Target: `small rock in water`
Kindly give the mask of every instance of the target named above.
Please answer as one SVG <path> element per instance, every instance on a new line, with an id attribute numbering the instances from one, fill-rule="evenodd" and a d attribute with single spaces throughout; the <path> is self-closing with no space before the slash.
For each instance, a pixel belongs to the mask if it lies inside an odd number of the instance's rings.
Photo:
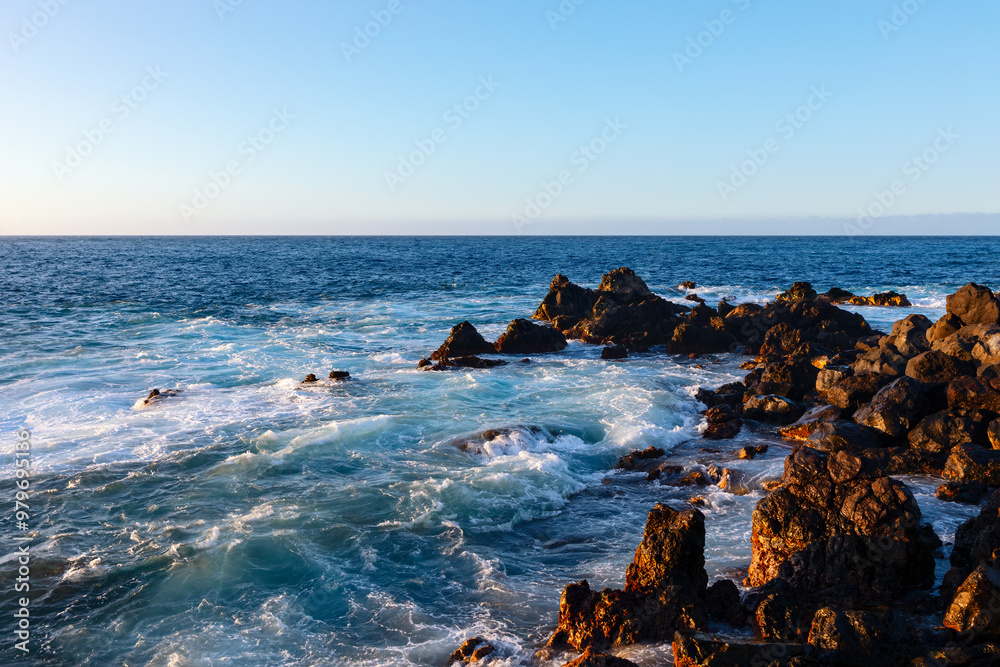
<path id="1" fill-rule="evenodd" d="M 346 371 L 340 371 L 334 370 L 329 374 L 329 379 L 336 380 L 340 381 L 348 379 L 351 377 L 350 373 Z"/>
<path id="2" fill-rule="evenodd" d="M 988 492 L 989 488 L 983 484 L 976 482 L 970 482 L 966 483 L 958 482 L 947 482 L 936 489 L 936 496 L 939 500 L 969 504 L 978 504 Z"/>
<path id="3" fill-rule="evenodd" d="M 680 289 L 685 289 L 689 290 L 697 288 L 695 281 L 684 281 L 679 286 Z"/>
<path id="4" fill-rule="evenodd" d="M 456 663 L 467 665 L 478 662 L 496 651 L 495 647 L 484 639 L 477 636 L 466 641 L 460 648 L 453 652 L 449 660 L 448 665 Z"/>
<path id="5" fill-rule="evenodd" d="M 651 446 L 645 450 L 636 450 L 627 455 L 620 458 L 616 466 L 617 469 L 632 470 L 636 468 L 639 461 L 656 459 L 665 455 L 665 450 Z"/>
<path id="6" fill-rule="evenodd" d="M 689 294 L 684 297 L 687 300 L 703 304 L 705 303 L 705 300 L 697 294 Z"/>
<path id="7" fill-rule="evenodd" d="M 167 398 L 177 396 L 181 390 L 175 390 L 169 389 L 161 391 L 155 387 L 146 398 L 142 402 L 142 407 L 147 407 L 152 404 L 158 402 Z"/>
<path id="8" fill-rule="evenodd" d="M 765 453 L 769 450 L 767 445 L 762 445 L 758 446 L 746 446 L 741 449 L 738 454 L 739 458 L 751 460 L 757 456 Z"/>
<path id="9" fill-rule="evenodd" d="M 605 360 L 620 360 L 628 357 L 627 349 L 623 346 L 613 346 L 611 347 L 605 347 L 602 351 L 601 359 Z"/>
<path id="10" fill-rule="evenodd" d="M 309 384 L 319 382 L 315 374 L 310 373 L 306 377 L 300 384 Z"/>
<path id="11" fill-rule="evenodd" d="M 431 361 L 425 358 L 421 359 L 418 363 L 418 368 L 424 368 L 433 365 Z"/>

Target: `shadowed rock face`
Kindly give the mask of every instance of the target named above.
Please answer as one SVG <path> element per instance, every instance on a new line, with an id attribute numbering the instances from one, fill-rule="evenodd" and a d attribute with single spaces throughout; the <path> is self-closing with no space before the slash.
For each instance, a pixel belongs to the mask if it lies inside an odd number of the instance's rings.
<path id="1" fill-rule="evenodd" d="M 497 341 L 495 345 L 496 351 L 505 354 L 535 354 L 560 351 L 567 346 L 566 338 L 557 330 L 551 327 L 534 324 L 524 319 L 515 319 L 508 327 L 506 331 Z"/>
<path id="2" fill-rule="evenodd" d="M 994 640 L 1000 639 L 1000 572 L 984 563 L 980 563 L 961 585 L 948 608 L 944 618 L 944 625 L 964 635 L 971 642 Z"/>
<path id="3" fill-rule="evenodd" d="M 430 359 L 436 361 L 456 357 L 464 357 L 495 352 L 494 346 L 483 338 L 471 323 L 464 321 L 452 328 L 450 335 L 440 348 L 431 355 Z"/>
<path id="4" fill-rule="evenodd" d="M 559 626 L 550 641 L 551 645 L 569 644 L 579 650 L 590 648 L 596 650 L 648 640 L 662 640 L 672 637 L 674 631 L 702 629 L 706 626 L 705 611 L 707 576 L 704 566 L 705 517 L 696 509 L 681 513 L 659 503 L 649 514 L 643 539 L 627 572 L 625 590 L 592 591 L 585 580 L 566 587 L 560 601 Z"/>
<path id="5" fill-rule="evenodd" d="M 580 657 L 564 665 L 563 667 L 638 667 L 634 662 L 608 654 L 596 652 L 588 648 L 584 652 Z"/>
<path id="6" fill-rule="evenodd" d="M 746 584 L 752 586 L 761 586 L 778 577 L 785 579 L 792 589 L 812 596 L 824 592 L 836 592 L 836 597 L 870 603 L 895 598 L 911 585 L 930 585 L 933 580 L 933 543 L 920 526 L 921 512 L 906 485 L 885 476 L 862 457 L 842 451 L 829 455 L 801 446 L 787 460 L 781 488 L 757 503 L 753 517 L 752 538 L 753 556 Z"/>

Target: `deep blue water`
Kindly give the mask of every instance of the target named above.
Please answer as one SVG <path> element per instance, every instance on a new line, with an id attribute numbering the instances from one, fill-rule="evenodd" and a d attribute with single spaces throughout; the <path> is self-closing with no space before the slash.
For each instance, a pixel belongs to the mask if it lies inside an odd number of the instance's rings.
<path id="1" fill-rule="evenodd" d="M 682 300 L 677 284 L 693 279 L 704 298 L 762 302 L 798 280 L 865 293 L 896 288 L 915 302 L 911 309 L 856 308 L 883 330 L 911 311 L 939 318 L 947 295 L 969 280 L 1000 287 L 999 238 L 472 238 L 0 238 L 4 269 L 0 277 L 0 430 L 4 434 L 0 492 L 13 503 L 13 431 L 24 425 L 32 431 L 32 654 L 25 664 L 152 665 L 440 665 L 460 642 L 475 632 L 496 641 L 510 665 L 527 664 L 554 624 L 561 587 L 585 577 L 598 586 L 620 584 L 653 502 L 685 500 L 687 491 L 643 484 L 625 474 L 602 484 L 618 455 L 656 444 L 697 459 L 698 404 L 690 397 L 698 385 L 713 386 L 741 377 L 738 358 L 694 361 L 653 352 L 616 365 L 599 361 L 600 349 L 574 343 L 564 352 L 485 372 L 421 373 L 415 367 L 460 320 L 468 319 L 491 339 L 512 319 L 531 315 L 556 272 L 593 287 L 607 270 L 630 265 L 663 297 Z M 738 497 L 718 492 L 708 495 L 708 567 L 713 577 L 736 576 L 749 560 L 749 515 L 760 494 Z M 455 448 L 454 440 L 489 427 L 542 425 L 544 435 L 515 434 L 476 456 Z M 967 511 L 936 505 L 931 482 L 914 481 L 921 504 L 945 536 Z M 0 618 L 11 618 L 13 560 L 0 561 Z M 303 388 L 298 380 L 336 368 L 352 372 L 352 382 Z M 747 470 L 759 478 L 781 474 L 782 448 Z M 177 397 L 143 410 L 136 402 L 154 387 L 182 390 Z M 645 647 L 628 654 L 642 664 L 661 664 L 664 647 Z M 19 532 L 6 514 L 0 525 L 4 538 Z M 0 662 L 18 658 L 5 644 Z"/>

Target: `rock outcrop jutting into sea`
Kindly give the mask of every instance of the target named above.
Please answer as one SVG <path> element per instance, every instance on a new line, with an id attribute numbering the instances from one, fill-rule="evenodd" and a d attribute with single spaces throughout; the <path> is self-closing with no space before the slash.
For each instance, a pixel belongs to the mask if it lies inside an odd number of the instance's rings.
<path id="1" fill-rule="evenodd" d="M 704 438 L 718 442 L 736 437 L 747 422 L 794 444 L 780 479 L 765 484 L 751 521 L 752 555 L 741 590 L 735 581 L 722 579 L 709 586 L 704 550 L 712 519 L 697 509 L 680 510 L 659 503 L 649 512 L 644 534 L 621 590 L 592 590 L 587 580 L 567 585 L 560 599 L 558 625 L 546 651 L 571 648 L 584 653 L 572 665 L 628 665 L 606 651 L 639 642 L 672 640 L 676 665 L 1000 665 L 1000 426 L 1000 302 L 990 289 L 971 282 L 947 299 L 947 314 L 935 323 L 918 314 L 898 320 L 887 335 L 873 330 L 862 316 L 834 305 L 906 306 L 909 300 L 894 291 L 863 298 L 835 288 L 821 296 L 807 282 L 798 283 L 768 304 L 679 305 L 654 294 L 635 272 L 621 267 L 604 276 L 596 289 L 583 288 L 558 274 L 533 317 L 547 326 L 516 319 L 493 348 L 498 353 L 528 354 L 557 352 L 571 339 L 606 347 L 603 358 L 626 359 L 629 352 L 704 355 L 740 352 L 748 356 L 744 381 L 698 391 L 696 398 L 706 405 Z M 994 491 L 981 513 L 958 528 L 945 582 L 935 591 L 935 562 L 942 542 L 923 518 L 912 491 L 896 475 L 937 475 L 943 483 L 938 498 L 972 503 Z M 652 447 L 620 459 L 620 470 L 648 473 L 648 482 L 678 485 L 716 483 L 734 493 L 749 492 L 737 471 L 712 467 L 705 473 L 672 464 L 666 451 Z M 490 344 L 463 322 L 433 358 L 486 352 Z M 752 459 L 768 447 L 741 448 L 739 458 Z M 732 638 L 748 628 L 755 641 Z"/>

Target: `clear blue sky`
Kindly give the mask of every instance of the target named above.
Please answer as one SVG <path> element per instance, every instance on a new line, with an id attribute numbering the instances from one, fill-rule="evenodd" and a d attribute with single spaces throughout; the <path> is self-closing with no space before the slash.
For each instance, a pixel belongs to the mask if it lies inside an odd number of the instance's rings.
<path id="1" fill-rule="evenodd" d="M 1000 4 L 992 0 L 836 0 L 586 1 L 526 0 L 355 1 L 173 0 L 168 3 L 76 0 L 5 0 L 0 11 L 0 233 L 317 233 L 842 233 L 862 208 L 876 213 L 864 233 L 995 232 L 1000 218 L 1000 38 Z M 912 161 L 926 152 L 933 164 Z"/>

